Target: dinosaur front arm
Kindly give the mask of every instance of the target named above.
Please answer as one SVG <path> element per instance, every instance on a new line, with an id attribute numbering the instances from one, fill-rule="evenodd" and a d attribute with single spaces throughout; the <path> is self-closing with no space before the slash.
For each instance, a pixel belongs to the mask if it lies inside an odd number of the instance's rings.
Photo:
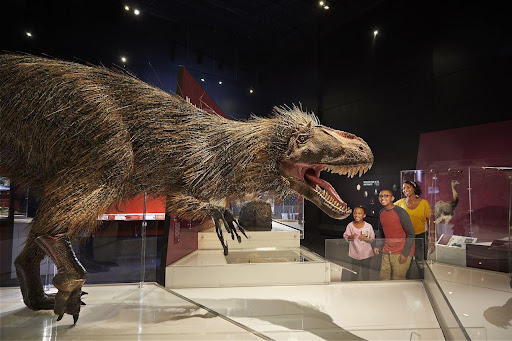
<path id="1" fill-rule="evenodd" d="M 184 218 L 190 220 L 203 220 L 212 217 L 215 210 L 222 208 L 222 207 L 214 205 L 209 202 L 202 201 L 198 199 L 193 196 L 187 195 L 180 193 L 174 193 L 167 197 L 166 206 L 167 212 L 171 211 L 175 213 L 178 217 Z"/>
<path id="2" fill-rule="evenodd" d="M 237 233 L 235 225 L 236 225 L 242 234 L 247 238 L 247 236 L 243 228 L 235 218 L 230 210 L 222 206 L 218 206 L 211 203 L 202 201 L 192 196 L 181 194 L 183 193 L 176 193 L 167 198 L 167 211 L 171 211 L 176 212 L 177 216 L 190 220 L 203 220 L 211 216 L 215 224 L 215 230 L 224 250 L 224 255 L 228 255 L 228 248 L 224 239 L 222 229 L 220 223 L 222 222 L 226 230 L 230 233 L 233 240 L 236 238 L 240 244 L 241 238 Z"/>

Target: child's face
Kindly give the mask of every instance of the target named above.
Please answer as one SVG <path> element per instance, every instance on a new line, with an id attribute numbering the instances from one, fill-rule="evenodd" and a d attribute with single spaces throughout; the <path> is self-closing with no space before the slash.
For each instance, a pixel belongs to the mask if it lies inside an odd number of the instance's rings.
<path id="1" fill-rule="evenodd" d="M 366 216 L 363 209 L 361 208 L 355 208 L 353 212 L 353 216 L 355 221 L 358 222 L 362 221 Z"/>
<path id="2" fill-rule="evenodd" d="M 394 199 L 394 197 L 390 191 L 384 190 L 385 191 L 381 191 L 379 195 L 379 202 L 384 206 L 389 205 Z"/>

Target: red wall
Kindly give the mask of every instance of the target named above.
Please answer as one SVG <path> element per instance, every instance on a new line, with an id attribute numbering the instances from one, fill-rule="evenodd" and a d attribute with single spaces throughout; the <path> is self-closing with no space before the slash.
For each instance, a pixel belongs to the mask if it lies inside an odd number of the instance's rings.
<path id="1" fill-rule="evenodd" d="M 416 169 L 444 168 L 473 165 L 480 166 L 512 166 L 512 121 L 505 121 L 496 123 L 453 129 L 421 134 L 420 139 Z"/>
<path id="2" fill-rule="evenodd" d="M 479 242 L 490 241 L 508 236 L 508 220 L 510 200 L 510 181 L 511 171 L 483 168 L 492 166 L 499 167 L 512 167 L 512 121 L 502 122 L 421 134 L 417 162 L 417 169 L 434 170 L 437 176 L 435 183 L 439 193 L 434 201 L 443 200 L 452 201 L 451 179 L 459 180 L 460 184 L 456 187 L 459 197 L 459 201 L 455 215 L 451 221 L 452 234 L 477 237 Z M 424 186 L 430 186 L 432 179 L 426 172 Z M 427 189 L 424 189 L 425 198 L 428 198 Z M 435 203 L 431 202 L 432 209 Z"/>
<path id="3" fill-rule="evenodd" d="M 202 222 L 192 222 L 181 219 L 171 219 L 169 230 L 168 246 L 167 251 L 167 266 L 198 249 L 198 242 L 197 237 L 199 228 L 198 225 Z M 186 69 L 181 65 L 178 70 L 178 81 L 176 93 L 180 96 L 188 100 L 197 107 L 209 112 L 217 114 L 221 116 L 226 117 L 224 113 L 220 108 L 210 97 L 201 86 Z"/>

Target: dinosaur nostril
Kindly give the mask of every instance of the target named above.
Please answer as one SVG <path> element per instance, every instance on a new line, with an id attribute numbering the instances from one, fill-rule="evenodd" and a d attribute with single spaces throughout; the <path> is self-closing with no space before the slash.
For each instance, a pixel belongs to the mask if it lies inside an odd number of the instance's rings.
<path id="1" fill-rule="evenodd" d="M 360 146 L 359 145 L 359 150 L 362 151 L 364 150 L 364 147 Z"/>

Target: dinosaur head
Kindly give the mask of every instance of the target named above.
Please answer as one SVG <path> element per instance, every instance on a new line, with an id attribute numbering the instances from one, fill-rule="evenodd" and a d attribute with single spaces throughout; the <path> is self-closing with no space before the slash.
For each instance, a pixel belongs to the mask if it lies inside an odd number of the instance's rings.
<path id="1" fill-rule="evenodd" d="M 322 170 L 352 177 L 357 174 L 361 175 L 365 173 L 371 168 L 374 158 L 371 150 L 365 141 L 355 135 L 323 126 L 312 120 L 308 124 L 304 125 L 291 134 L 284 157 L 280 160 L 279 169 L 281 175 L 287 179 L 292 189 L 309 200 L 331 217 L 337 219 L 344 219 L 350 214 L 351 210 L 336 191 L 331 184 L 319 177 Z"/>

